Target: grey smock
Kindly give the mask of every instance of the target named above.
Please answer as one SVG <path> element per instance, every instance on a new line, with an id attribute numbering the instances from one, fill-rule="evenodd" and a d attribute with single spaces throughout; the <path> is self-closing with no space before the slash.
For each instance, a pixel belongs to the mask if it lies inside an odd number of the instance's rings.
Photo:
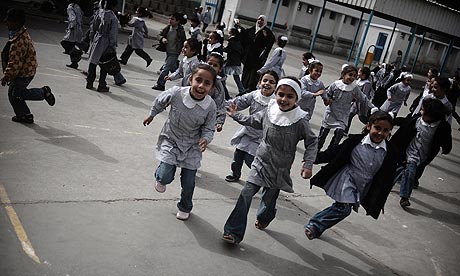
<path id="1" fill-rule="evenodd" d="M 180 85 L 181 86 L 186 86 L 190 85 L 189 78 L 191 75 L 193 71 L 200 63 L 200 62 L 197 56 L 194 56 L 189 58 L 187 57 L 183 57 L 183 58 L 180 62 L 179 66 L 176 70 L 176 71 L 169 75 L 170 80 L 176 80 L 181 78 Z"/>
<path id="2" fill-rule="evenodd" d="M 311 169 L 317 153 L 317 137 L 312 130 L 306 117 L 306 112 L 302 110 L 298 107 L 281 115 L 288 119 L 291 114 L 301 114 L 301 116 L 285 125 L 281 125 L 273 123 L 273 113 L 284 113 L 279 108 L 275 100 L 271 100 L 266 109 L 249 116 L 238 113 L 233 116 L 234 120 L 243 125 L 252 127 L 263 130 L 262 140 L 256 152 L 247 181 L 256 185 L 269 188 L 279 189 L 290 193 L 294 192 L 292 180 L 290 176 L 290 170 L 294 161 L 297 148 L 297 144 L 300 140 L 304 140 L 305 151 L 303 156 L 304 168 Z"/>
<path id="3" fill-rule="evenodd" d="M 75 3 L 70 3 L 67 8 L 68 20 L 68 24 L 63 40 L 71 42 L 79 42 L 81 41 L 83 36 L 82 25 L 82 19 L 83 13 L 79 5 Z"/>
<path id="4" fill-rule="evenodd" d="M 360 89 L 356 83 L 346 84 L 341 80 L 337 80 L 329 86 L 326 93 L 321 96 L 327 99 L 332 99 L 332 103 L 328 105 L 325 111 L 324 116 L 322 123 L 322 127 L 329 129 L 335 128 L 339 128 L 345 130 L 348 123 L 348 119 L 351 106 L 353 100 L 359 104 L 364 104 L 370 108 L 374 107 L 373 105 Z"/>
<path id="5" fill-rule="evenodd" d="M 128 38 L 128 45 L 129 45 L 134 49 L 143 49 L 144 45 L 144 37 L 148 35 L 148 30 L 145 22 L 144 19 L 137 17 L 133 17 L 133 18 L 127 25 L 134 28 L 133 29 L 131 34 Z"/>
<path id="6" fill-rule="evenodd" d="M 217 75 L 217 79 L 213 88 L 209 93 L 209 95 L 214 101 L 216 105 L 217 110 L 216 113 L 216 124 L 221 124 L 222 126 L 225 122 L 226 117 L 225 96 L 224 88 L 223 79 L 218 76 Z"/>
<path id="7" fill-rule="evenodd" d="M 257 72 L 260 74 L 262 74 L 268 71 L 268 70 L 272 70 L 276 72 L 277 74 L 280 79 L 283 75 L 284 77 L 284 72 L 283 68 L 282 68 L 287 57 L 286 51 L 282 48 L 278 46 L 273 52 L 270 58 Z"/>
<path id="8" fill-rule="evenodd" d="M 212 141 L 215 129 L 216 111 L 216 107 L 214 102 L 208 95 L 202 101 L 197 101 L 190 97 L 190 91 L 191 87 L 182 87 L 174 86 L 158 95 L 151 106 L 150 116 L 154 117 L 170 106 L 170 110 L 168 118 L 160 132 L 156 148 L 156 156 L 158 160 L 171 165 L 194 170 L 200 168 L 202 157 L 202 153 L 199 144 L 201 138 L 205 139 L 208 144 Z"/>
<path id="9" fill-rule="evenodd" d="M 406 85 L 401 82 L 400 82 L 391 86 L 387 91 L 387 97 L 391 97 L 391 100 L 387 99 L 382 105 L 380 109 L 387 112 L 392 112 L 396 115 L 398 113 L 403 103 L 407 100 L 409 96 L 411 91 L 411 87 L 408 85 Z"/>
<path id="10" fill-rule="evenodd" d="M 299 107 L 304 111 L 308 112 L 308 120 L 310 120 L 313 115 L 314 110 L 316 102 L 316 98 L 313 94 L 320 90 L 325 89 L 325 87 L 322 81 L 318 79 L 314 80 L 310 78 L 310 75 L 306 75 L 300 79 L 301 85 L 301 97 L 298 103 Z"/>
<path id="11" fill-rule="evenodd" d="M 359 79 L 356 83 L 361 90 L 366 96 L 370 102 L 372 102 L 375 92 L 372 87 L 372 85 L 368 79 L 364 80 Z M 367 116 L 369 108 L 366 104 L 361 103 L 353 102 L 351 107 L 350 109 L 350 113 L 354 114 L 358 114 L 362 116 Z"/>
<path id="12" fill-rule="evenodd" d="M 100 59 L 102 55 L 110 51 L 115 51 L 117 46 L 118 30 L 118 20 L 116 16 L 112 10 L 108 10 L 100 9 L 97 14 L 91 27 L 90 35 L 93 39 L 90 45 L 89 54 L 89 62 L 94 64 L 98 64 Z"/>
<path id="13" fill-rule="evenodd" d="M 249 126 L 241 126 L 235 133 L 231 139 L 230 144 L 238 149 L 246 152 L 254 156 L 261 141 L 263 133 L 261 129 L 257 129 Z M 249 93 L 245 94 L 227 102 L 227 104 L 232 103 L 236 104 L 238 110 L 240 111 L 249 108 L 249 114 L 251 115 L 255 113 L 265 109 L 267 107 L 270 100 L 275 98 L 274 92 L 271 96 L 264 96 L 260 90 L 256 90 Z"/>

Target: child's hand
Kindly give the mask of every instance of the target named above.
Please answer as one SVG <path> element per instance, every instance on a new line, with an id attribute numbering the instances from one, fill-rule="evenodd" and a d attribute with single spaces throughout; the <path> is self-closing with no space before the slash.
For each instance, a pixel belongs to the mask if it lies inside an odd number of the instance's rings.
<path id="1" fill-rule="evenodd" d="M 227 115 L 231 117 L 232 117 L 236 114 L 237 110 L 237 105 L 234 103 L 232 103 L 227 106 Z"/>
<path id="2" fill-rule="evenodd" d="M 143 122 L 143 125 L 146 126 L 150 124 L 153 119 L 153 116 L 149 116 L 145 118 Z"/>
<path id="3" fill-rule="evenodd" d="M 332 99 L 327 99 L 323 100 L 323 101 L 325 105 L 326 106 L 330 105 L 333 101 Z"/>
<path id="4" fill-rule="evenodd" d="M 162 39 L 161 37 L 161 43 L 166 44 L 167 44 L 168 40 L 167 39 L 163 37 Z"/>
<path id="5" fill-rule="evenodd" d="M 207 146 L 207 141 L 203 138 L 202 137 L 199 141 L 199 145 L 200 145 L 201 152 L 204 152 L 206 150 Z"/>
<path id="6" fill-rule="evenodd" d="M 1 85 L 4 86 L 8 83 L 8 81 L 7 77 L 4 76 L 1 80 Z"/>
<path id="7" fill-rule="evenodd" d="M 302 167 L 301 172 L 301 177 L 305 179 L 308 179 L 312 177 L 312 171 L 313 170 L 309 169 Z"/>
<path id="8" fill-rule="evenodd" d="M 170 79 L 170 77 L 168 75 L 164 77 L 164 80 L 169 81 Z"/>
<path id="9" fill-rule="evenodd" d="M 314 93 L 313 92 L 313 96 L 316 96 L 314 97 L 319 96 L 320 96 L 326 92 L 326 91 L 327 90 L 323 89 L 318 91 Z"/>
<path id="10" fill-rule="evenodd" d="M 222 124 L 216 124 L 216 130 L 217 132 L 221 132 L 223 127 Z"/>

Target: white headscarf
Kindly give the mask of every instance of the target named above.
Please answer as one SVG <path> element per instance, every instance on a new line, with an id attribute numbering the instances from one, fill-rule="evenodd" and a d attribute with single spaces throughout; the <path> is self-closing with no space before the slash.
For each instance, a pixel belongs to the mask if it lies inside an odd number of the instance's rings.
<path id="1" fill-rule="evenodd" d="M 264 15 L 259 15 L 257 19 L 262 18 L 264 19 L 264 22 L 262 26 L 260 27 L 259 28 L 257 21 L 256 23 L 256 27 L 255 25 L 256 31 L 256 33 L 260 31 L 262 29 L 267 25 L 266 16 Z"/>

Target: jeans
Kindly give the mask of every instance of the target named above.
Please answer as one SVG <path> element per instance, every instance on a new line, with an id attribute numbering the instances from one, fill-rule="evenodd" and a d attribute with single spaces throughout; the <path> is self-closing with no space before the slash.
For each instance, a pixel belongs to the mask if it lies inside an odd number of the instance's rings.
<path id="1" fill-rule="evenodd" d="M 235 149 L 233 160 L 231 164 L 232 175 L 235 177 L 239 178 L 241 175 L 241 171 L 243 164 L 243 162 L 250 168 L 253 161 L 255 157 L 247 152 L 246 152 L 239 149 Z"/>
<path id="2" fill-rule="evenodd" d="M 165 58 L 165 63 L 162 67 L 159 77 L 157 81 L 157 85 L 165 87 L 166 80 L 164 79 L 170 72 L 174 72 L 177 68 L 177 62 L 179 55 L 177 54 L 173 54 L 167 53 L 166 60 Z"/>
<path id="3" fill-rule="evenodd" d="M 97 65 L 93 63 L 89 63 L 88 74 L 87 79 L 86 79 L 88 83 L 92 83 L 95 81 L 96 77 L 96 71 Z M 106 71 L 101 68 L 100 70 L 99 83 L 99 87 L 106 87 L 107 85 L 106 81 L 107 73 Z"/>
<path id="4" fill-rule="evenodd" d="M 27 87 L 32 80 L 34 76 L 30 77 L 18 77 L 11 81 L 9 85 L 8 92 L 8 97 L 11 105 L 17 117 L 22 116 L 32 113 L 31 112 L 26 103 L 27 100 L 31 100 L 38 101 L 44 100 L 44 90 L 41 88 L 35 88 L 27 89 Z"/>
<path id="5" fill-rule="evenodd" d="M 314 226 L 318 231 L 316 237 L 319 237 L 326 230 L 330 228 L 344 219 L 351 214 L 351 209 L 352 211 L 353 204 L 347 203 L 343 203 L 335 202 L 329 207 L 319 212 L 312 217 L 306 226 L 310 227 Z"/>
<path id="6" fill-rule="evenodd" d="M 343 137 L 345 132 L 343 129 L 337 128 L 336 128 L 334 132 L 334 134 L 330 142 L 329 147 L 336 145 L 338 145 Z M 330 129 L 322 127 L 321 127 L 319 132 L 318 139 L 318 150 L 320 150 L 323 146 L 328 135 L 330 131 Z"/>
<path id="7" fill-rule="evenodd" d="M 247 182 L 242 190 L 235 206 L 232 212 L 226 222 L 224 229 L 224 234 L 231 234 L 237 243 L 243 240 L 247 224 L 247 216 L 253 197 L 259 190 L 262 187 L 257 185 Z M 268 225 L 275 217 L 276 213 L 276 201 L 279 195 L 280 190 L 278 189 L 264 187 L 263 189 L 261 201 L 257 213 L 257 220 L 262 224 Z"/>
<path id="8" fill-rule="evenodd" d="M 408 162 L 405 168 L 400 168 L 400 172 L 397 176 L 395 183 L 400 177 L 400 197 L 405 198 L 410 198 L 414 184 L 416 179 L 417 165 L 415 162 Z"/>
<path id="9" fill-rule="evenodd" d="M 193 207 L 192 198 L 195 186 L 195 178 L 197 170 L 182 168 L 181 173 L 181 196 L 180 200 L 177 205 L 178 209 L 183 212 L 190 213 Z M 176 166 L 161 162 L 155 172 L 155 179 L 159 182 L 164 185 L 170 184 L 174 179 L 175 174 L 176 170 Z"/>
<path id="10" fill-rule="evenodd" d="M 151 57 L 142 49 L 134 49 L 129 45 L 127 45 L 124 51 L 120 57 L 121 60 L 125 63 L 127 63 L 128 59 L 129 59 L 133 51 L 147 62 L 151 60 Z"/>

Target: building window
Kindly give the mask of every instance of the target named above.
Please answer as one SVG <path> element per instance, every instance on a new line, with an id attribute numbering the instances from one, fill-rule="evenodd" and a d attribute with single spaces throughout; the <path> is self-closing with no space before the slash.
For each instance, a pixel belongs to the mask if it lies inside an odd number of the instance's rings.
<path id="1" fill-rule="evenodd" d="M 282 6 L 288 7 L 289 5 L 289 1 L 291 0 L 282 0 Z"/>
<path id="2" fill-rule="evenodd" d="M 313 6 L 309 5 L 308 4 L 306 11 L 306 13 L 311 14 L 313 13 Z"/>
<path id="3" fill-rule="evenodd" d="M 332 11 L 330 11 L 329 18 L 329 19 L 334 20 L 335 20 L 336 16 L 336 13 Z"/>
<path id="4" fill-rule="evenodd" d="M 400 33 L 400 37 L 403 41 L 405 38 L 405 33 Z"/>
<path id="5" fill-rule="evenodd" d="M 346 22 L 348 17 L 349 16 L 345 15 L 343 21 L 344 24 L 346 24 Z"/>
<path id="6" fill-rule="evenodd" d="M 350 25 L 355 26 L 357 24 L 358 20 L 357 18 L 352 17 L 350 23 Z"/>
<path id="7" fill-rule="evenodd" d="M 301 11 L 302 7 L 302 3 L 300 1 L 297 8 L 297 11 Z"/>

